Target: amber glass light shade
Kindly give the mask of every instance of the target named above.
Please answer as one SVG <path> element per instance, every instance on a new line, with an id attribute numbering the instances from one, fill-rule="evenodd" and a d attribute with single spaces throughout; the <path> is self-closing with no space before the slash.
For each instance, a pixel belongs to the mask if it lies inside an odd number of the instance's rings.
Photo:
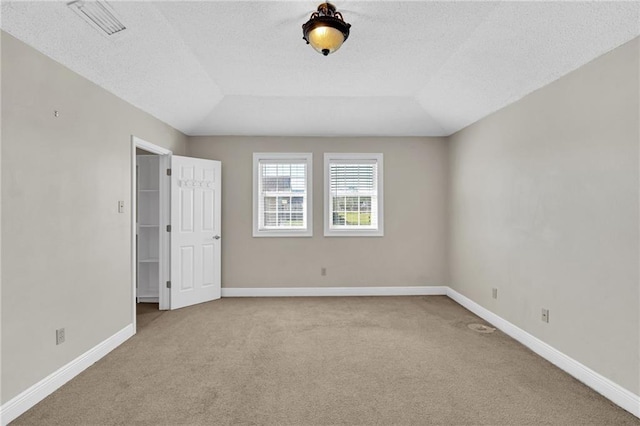
<path id="1" fill-rule="evenodd" d="M 319 6 L 317 11 L 312 14 L 309 20 L 302 26 L 303 30 L 303 39 L 317 51 L 326 56 L 338 50 L 349 36 L 349 32 L 351 25 L 343 21 L 342 13 L 336 12 L 335 6 L 328 3 L 324 3 Z"/>
<path id="2" fill-rule="evenodd" d="M 327 26 L 320 26 L 309 32 L 309 43 L 317 52 L 327 55 L 336 51 L 340 48 L 344 41 L 344 36 L 342 32 L 334 28 Z"/>

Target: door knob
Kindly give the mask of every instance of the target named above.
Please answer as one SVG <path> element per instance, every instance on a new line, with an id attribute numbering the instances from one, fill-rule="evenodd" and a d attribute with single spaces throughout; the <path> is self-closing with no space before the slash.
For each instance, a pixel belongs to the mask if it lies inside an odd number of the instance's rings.
<path id="1" fill-rule="evenodd" d="M 219 240 L 221 237 L 218 235 L 216 235 L 213 237 L 215 240 Z"/>

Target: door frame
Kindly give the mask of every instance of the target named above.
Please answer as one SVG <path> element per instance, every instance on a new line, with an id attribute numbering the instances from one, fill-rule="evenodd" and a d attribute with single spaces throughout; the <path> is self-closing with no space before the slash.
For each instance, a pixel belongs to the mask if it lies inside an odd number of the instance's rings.
<path id="1" fill-rule="evenodd" d="M 131 140 L 131 219 L 131 287 L 132 304 L 131 308 L 132 322 L 135 333 L 136 327 L 136 314 L 137 292 L 136 288 L 137 278 L 137 243 L 136 239 L 137 227 L 137 206 L 136 202 L 137 196 L 136 149 L 138 148 L 159 155 L 160 171 L 170 169 L 172 151 L 154 144 L 132 135 Z M 162 237 L 159 241 L 159 309 L 170 309 L 170 289 L 160 284 L 169 280 L 170 274 L 170 232 L 160 232 Z M 159 173 L 159 222 L 160 230 L 165 229 L 170 222 L 170 184 L 168 174 Z"/>

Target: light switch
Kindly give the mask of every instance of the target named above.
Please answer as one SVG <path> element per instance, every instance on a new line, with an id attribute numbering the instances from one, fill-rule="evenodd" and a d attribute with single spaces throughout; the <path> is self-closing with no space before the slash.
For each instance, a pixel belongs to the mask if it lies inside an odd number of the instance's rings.
<path id="1" fill-rule="evenodd" d="M 120 213 L 124 213 L 124 201 L 118 201 L 118 212 Z"/>

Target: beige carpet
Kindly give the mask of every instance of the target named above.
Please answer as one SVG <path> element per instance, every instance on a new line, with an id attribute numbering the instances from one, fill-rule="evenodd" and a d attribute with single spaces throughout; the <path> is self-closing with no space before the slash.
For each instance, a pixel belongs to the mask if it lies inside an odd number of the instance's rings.
<path id="1" fill-rule="evenodd" d="M 144 328 L 163 314 L 167 311 L 159 311 L 159 304 L 155 303 L 137 303 L 136 306 L 137 330 L 139 332 L 143 328 Z"/>
<path id="2" fill-rule="evenodd" d="M 480 334 L 466 325 L 483 321 L 444 296 L 426 297 L 373 297 L 225 299 L 160 315 L 134 337 L 15 421 L 15 425 L 157 425 L 272 424 L 301 425 L 338 424 L 504 424 L 613 425 L 640 424 L 637 419 L 498 331 L 492 334 Z"/>

